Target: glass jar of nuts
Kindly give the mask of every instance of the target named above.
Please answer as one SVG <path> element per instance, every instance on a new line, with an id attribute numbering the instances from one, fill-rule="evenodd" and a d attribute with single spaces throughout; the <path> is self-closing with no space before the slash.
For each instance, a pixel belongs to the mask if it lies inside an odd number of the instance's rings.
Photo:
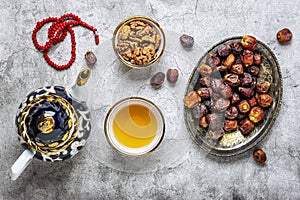
<path id="1" fill-rule="evenodd" d="M 115 29 L 112 41 L 114 50 L 119 60 L 124 64 L 129 67 L 134 68 L 143 68 L 151 66 L 155 64 L 161 57 L 164 51 L 165 47 L 165 36 L 163 31 L 157 22 L 150 18 L 145 16 L 132 16 L 122 21 Z"/>

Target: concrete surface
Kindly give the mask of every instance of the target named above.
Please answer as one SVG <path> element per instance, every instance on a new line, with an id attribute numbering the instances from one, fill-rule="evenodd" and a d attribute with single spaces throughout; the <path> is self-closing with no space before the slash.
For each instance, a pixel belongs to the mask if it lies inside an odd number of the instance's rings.
<path id="1" fill-rule="evenodd" d="M 275 1 L 271 0 L 259 1 L 253 0 L 232 2 L 224 0 L 206 1 L 173 0 L 131 1 L 97 1 L 93 0 L 65 1 L 41 1 L 27 0 L 7 1 L 1 0 L 0 35 L 0 149 L 0 200 L 5 199 L 300 199 L 300 109 L 299 105 L 300 91 L 299 49 L 300 45 L 300 1 Z M 256 164 L 252 157 L 252 149 L 238 157 L 224 159 L 210 157 L 192 141 L 183 123 L 181 111 L 181 95 L 189 75 L 196 62 L 207 49 L 224 38 L 245 34 L 250 34 L 269 45 L 277 57 L 282 70 L 283 80 L 283 104 L 279 115 L 267 138 L 258 146 L 264 149 L 268 157 L 267 163 L 263 166 Z M 37 160 L 32 162 L 16 182 L 9 181 L 8 171 L 11 166 L 23 150 L 17 141 L 14 119 L 18 105 L 30 91 L 40 86 L 51 85 L 67 85 L 73 82 L 79 70 L 85 65 L 83 55 L 88 48 L 97 53 L 98 61 L 91 85 L 92 92 L 90 104 L 93 111 L 93 131 L 86 147 L 72 159 L 61 163 L 48 163 Z M 139 95 L 151 98 L 162 108 L 167 119 L 166 139 L 157 151 L 147 157 L 139 159 L 128 159 L 119 155 L 109 147 L 103 135 L 103 120 L 108 109 L 116 100 L 127 95 Z M 157 20 L 163 28 L 179 35 L 185 33 L 193 36 L 197 45 L 188 56 L 175 47 L 169 47 L 159 65 L 145 72 L 146 76 L 136 76 L 139 72 L 127 73 L 116 61 L 110 46 L 110 39 L 115 28 L 120 21 L 132 15 L 147 15 Z M 74 28 L 77 42 L 77 59 L 69 70 L 58 72 L 47 65 L 39 52 L 35 48 L 31 39 L 31 33 L 37 21 L 50 16 L 59 16 L 70 12 L 77 14 L 84 21 L 99 28 L 101 46 L 95 46 L 92 33 L 85 29 L 78 27 Z M 161 91 L 152 91 L 148 84 L 149 77 L 163 67 L 167 68 L 176 61 L 182 76 L 175 88 L 165 84 Z M 67 61 L 69 54 L 69 38 L 62 44 L 57 46 L 52 54 L 58 63 Z M 277 31 L 285 27 L 290 28 L 295 36 L 289 45 L 280 45 L 276 40 Z M 40 41 L 45 41 L 46 29 L 39 34 Z M 132 83 L 139 83 L 138 88 L 129 86 Z M 159 95 L 165 97 L 160 100 Z"/>

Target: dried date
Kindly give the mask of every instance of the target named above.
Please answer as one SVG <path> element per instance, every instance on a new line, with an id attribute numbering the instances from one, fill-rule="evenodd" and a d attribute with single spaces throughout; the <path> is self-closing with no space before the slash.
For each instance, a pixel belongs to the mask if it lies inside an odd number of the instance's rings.
<path id="1" fill-rule="evenodd" d="M 254 54 L 253 59 L 254 59 L 254 63 L 255 65 L 259 65 L 261 62 L 261 55 L 259 54 Z"/>
<path id="2" fill-rule="evenodd" d="M 218 111 L 221 112 L 226 110 L 230 105 L 230 101 L 228 99 L 220 98 L 217 100 L 216 100 L 214 108 Z"/>
<path id="3" fill-rule="evenodd" d="M 225 120 L 224 125 L 224 129 L 225 131 L 230 132 L 235 131 L 237 128 L 237 124 L 238 124 L 236 120 Z"/>
<path id="4" fill-rule="evenodd" d="M 266 162 L 267 158 L 266 154 L 262 149 L 258 149 L 253 152 L 253 156 L 255 161 L 262 164 Z"/>
<path id="5" fill-rule="evenodd" d="M 244 73 L 243 69 L 243 65 L 241 64 L 235 64 L 231 66 L 231 68 L 232 72 L 236 74 L 241 75 Z"/>
<path id="6" fill-rule="evenodd" d="M 248 88 L 240 87 L 238 88 L 240 92 L 240 93 L 244 95 L 244 96 L 249 98 L 253 97 L 254 93 L 254 90 L 252 88 Z"/>
<path id="7" fill-rule="evenodd" d="M 87 65 L 91 67 L 94 66 L 97 61 L 97 59 L 95 55 L 92 51 L 87 51 L 85 55 L 85 58 Z"/>
<path id="8" fill-rule="evenodd" d="M 244 36 L 240 42 L 226 43 L 220 45 L 212 52 L 207 55 L 205 62 L 198 69 L 200 76 L 194 90 L 197 92 L 200 99 L 198 103 L 196 103 L 192 109 L 193 116 L 199 120 L 199 127 L 208 128 L 208 137 L 213 140 L 219 139 L 227 132 L 231 132 L 239 129 L 244 136 L 249 135 L 254 129 L 256 124 L 262 121 L 265 116 L 264 112 L 272 103 L 272 97 L 267 94 L 270 90 L 271 83 L 264 81 L 256 82 L 261 79 L 260 72 L 260 68 L 265 61 L 265 56 L 262 55 L 260 49 L 256 49 L 257 42 L 254 36 Z"/>
<path id="9" fill-rule="evenodd" d="M 203 77 L 199 79 L 199 82 L 204 86 L 209 87 L 211 84 L 210 78 L 208 77 Z"/>
<path id="10" fill-rule="evenodd" d="M 203 128 L 207 128 L 208 126 L 208 124 L 205 116 L 201 117 L 199 121 L 199 125 L 203 127 Z"/>
<path id="11" fill-rule="evenodd" d="M 242 134 L 244 135 L 248 135 L 254 128 L 254 124 L 248 119 L 243 119 L 245 120 L 241 121 L 239 128 Z"/>
<path id="12" fill-rule="evenodd" d="M 259 67 L 255 66 L 252 66 L 248 68 L 248 72 L 253 76 L 257 76 L 258 75 L 260 71 Z"/>
<path id="13" fill-rule="evenodd" d="M 159 89 L 162 85 L 164 81 L 165 77 L 165 74 L 163 72 L 159 72 L 153 76 L 150 81 L 151 86 L 155 89 Z"/>
<path id="14" fill-rule="evenodd" d="M 243 36 L 241 43 L 243 47 L 251 51 L 254 51 L 255 50 L 257 45 L 257 41 L 255 37 L 248 35 L 244 35 L 246 36 Z"/>
<path id="15" fill-rule="evenodd" d="M 224 86 L 224 84 L 222 80 L 220 79 L 212 79 L 211 82 L 211 87 L 214 91 L 219 92 Z"/>
<path id="16" fill-rule="evenodd" d="M 206 99 L 210 97 L 212 93 L 212 90 L 209 88 L 199 88 L 198 91 L 197 91 L 200 97 Z"/>
<path id="17" fill-rule="evenodd" d="M 270 82 L 266 81 L 262 81 L 262 82 L 257 83 L 256 87 L 256 91 L 259 93 L 268 93 L 268 92 L 270 88 L 270 84 L 271 86 Z"/>
<path id="18" fill-rule="evenodd" d="M 239 42 L 235 42 L 231 45 L 233 53 L 237 55 L 242 54 L 240 53 L 244 50 L 242 44 Z"/>
<path id="19" fill-rule="evenodd" d="M 232 97 L 232 92 L 233 94 L 231 87 L 227 85 L 225 85 L 220 91 L 221 95 L 225 98 L 228 99 Z"/>
<path id="20" fill-rule="evenodd" d="M 167 78 L 168 82 L 172 83 L 170 84 L 175 84 L 177 82 L 179 74 L 177 69 L 168 69 L 167 72 Z"/>
<path id="21" fill-rule="evenodd" d="M 258 95 L 257 99 L 258 103 L 260 106 L 265 108 L 270 106 L 271 105 L 273 100 L 271 96 L 267 94 L 261 94 L 259 95 Z"/>
<path id="22" fill-rule="evenodd" d="M 253 56 L 253 52 L 249 50 L 244 50 L 242 54 L 241 53 L 241 58 L 242 62 L 245 66 L 246 67 L 247 67 L 253 64 L 254 60 Z"/>
<path id="23" fill-rule="evenodd" d="M 264 111 L 261 107 L 257 106 L 255 107 L 253 107 L 250 111 L 249 115 L 249 119 L 254 123 L 257 123 L 263 119 L 264 115 Z"/>
<path id="24" fill-rule="evenodd" d="M 229 54 L 225 60 L 223 60 L 222 64 L 225 66 L 229 67 L 232 66 L 233 62 L 234 64 L 235 58 L 234 54 Z"/>
<path id="25" fill-rule="evenodd" d="M 208 114 L 206 115 L 206 119 L 209 125 L 209 128 L 212 130 L 217 130 L 222 129 L 223 125 L 223 121 L 222 117 L 219 114 L 215 113 L 211 113 L 213 114 Z"/>
<path id="26" fill-rule="evenodd" d="M 217 50 L 219 55 L 222 57 L 225 57 L 229 55 L 231 51 L 231 48 L 229 44 L 221 44 L 218 48 Z"/>
<path id="27" fill-rule="evenodd" d="M 229 119 L 233 120 L 233 119 L 237 118 L 237 117 L 239 113 L 238 114 L 238 109 L 234 106 L 232 106 L 226 110 L 225 115 L 226 118 Z"/>
<path id="28" fill-rule="evenodd" d="M 231 104 L 235 104 L 239 102 L 240 102 L 240 97 L 237 93 L 233 93 L 231 100 Z"/>
<path id="29" fill-rule="evenodd" d="M 221 63 L 221 61 L 217 54 L 218 53 L 212 53 L 208 54 L 206 61 L 207 65 L 208 65 L 212 67 L 216 67 L 220 65 Z"/>
<path id="30" fill-rule="evenodd" d="M 253 96 L 251 99 L 248 99 L 248 104 L 249 102 L 250 107 L 253 107 L 257 105 L 257 101 L 256 97 Z"/>
<path id="31" fill-rule="evenodd" d="M 202 117 L 207 114 L 208 110 L 206 106 L 202 103 L 198 103 L 193 107 L 192 112 L 194 118 L 198 119 Z"/>
<path id="32" fill-rule="evenodd" d="M 248 73 L 244 73 L 241 79 L 241 86 L 245 87 L 250 86 L 253 81 L 253 80 L 252 76 Z"/>
<path id="33" fill-rule="evenodd" d="M 238 86 L 240 84 L 240 80 L 238 75 L 234 74 L 226 74 L 224 77 L 224 82 L 231 86 Z"/>
<path id="34" fill-rule="evenodd" d="M 277 40 L 280 42 L 278 43 L 285 44 L 291 41 L 293 36 L 292 32 L 287 28 L 285 28 L 283 29 L 279 31 L 278 30 L 277 36 Z"/>
<path id="35" fill-rule="evenodd" d="M 183 100 L 186 107 L 191 108 L 197 104 L 197 103 L 201 102 L 201 98 L 198 94 L 197 92 L 193 91 L 191 92 L 186 96 L 185 96 L 184 100 Z"/>
<path id="36" fill-rule="evenodd" d="M 199 67 L 199 71 L 201 75 L 205 77 L 206 76 L 210 76 L 212 73 L 212 68 L 209 66 L 205 64 L 203 64 Z"/>
<path id="37" fill-rule="evenodd" d="M 188 35 L 184 34 L 180 37 L 180 39 L 181 45 L 185 48 L 189 49 L 193 47 L 194 43 L 194 38 Z"/>
<path id="38" fill-rule="evenodd" d="M 249 112 L 250 108 L 250 107 L 249 103 L 245 100 L 242 100 L 238 105 L 239 110 L 241 113 L 245 113 Z"/>

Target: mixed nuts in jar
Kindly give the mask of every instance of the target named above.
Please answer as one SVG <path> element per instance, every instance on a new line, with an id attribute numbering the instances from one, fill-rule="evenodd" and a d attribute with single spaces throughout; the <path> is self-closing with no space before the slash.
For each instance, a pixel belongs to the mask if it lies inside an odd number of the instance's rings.
<path id="1" fill-rule="evenodd" d="M 144 16 L 134 16 L 124 20 L 124 21 L 119 24 L 115 30 L 113 38 L 113 47 L 116 54 L 120 61 L 127 66 L 133 68 L 142 68 L 150 66 L 154 64 L 159 60 L 163 53 L 165 46 L 165 36 L 163 31 L 160 27 L 159 24 L 152 19 Z"/>
<path id="2" fill-rule="evenodd" d="M 208 53 L 204 62 L 199 64 L 197 71 L 199 77 L 196 81 L 193 90 L 184 97 L 184 103 L 186 107 L 190 109 L 194 120 L 198 121 L 198 126 L 207 130 L 205 136 L 213 141 L 219 141 L 225 134 L 233 132 L 239 132 L 246 137 L 266 118 L 265 113 L 273 103 L 273 99 L 269 92 L 272 86 L 270 81 L 259 79 L 263 59 L 261 53 L 257 48 L 257 42 L 255 37 L 247 35 L 240 40 L 232 42 L 226 42 L 219 45 L 212 51 Z"/>

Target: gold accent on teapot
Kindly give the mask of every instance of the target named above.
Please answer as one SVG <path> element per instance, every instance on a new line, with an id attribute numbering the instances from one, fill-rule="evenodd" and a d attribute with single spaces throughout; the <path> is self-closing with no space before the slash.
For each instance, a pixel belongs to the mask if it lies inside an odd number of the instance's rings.
<path id="1" fill-rule="evenodd" d="M 49 155 L 53 155 L 66 149 L 74 140 L 77 136 L 78 128 L 78 117 L 76 112 L 71 104 L 65 99 L 59 96 L 55 95 L 45 95 L 37 97 L 27 104 L 27 105 L 22 111 L 20 115 L 20 120 L 19 133 L 23 139 L 31 149 Z M 32 138 L 28 135 L 27 131 L 28 129 L 25 120 L 28 116 L 30 114 L 30 110 L 35 106 L 40 104 L 44 101 L 58 103 L 66 112 L 70 119 L 69 119 L 68 123 L 70 128 L 66 131 L 62 140 L 58 142 L 54 141 L 50 144 L 46 144 L 41 141 L 37 142 Z"/>
<path id="2" fill-rule="evenodd" d="M 38 117 L 36 125 L 38 130 L 39 130 L 44 134 L 48 134 L 54 130 L 55 125 L 55 121 L 52 116 L 46 115 L 48 114 L 43 114 Z"/>
<path id="3" fill-rule="evenodd" d="M 91 70 L 88 68 L 86 68 L 82 70 L 77 77 L 77 79 L 76 83 L 78 86 L 82 86 L 85 85 L 89 78 L 91 73 Z"/>

